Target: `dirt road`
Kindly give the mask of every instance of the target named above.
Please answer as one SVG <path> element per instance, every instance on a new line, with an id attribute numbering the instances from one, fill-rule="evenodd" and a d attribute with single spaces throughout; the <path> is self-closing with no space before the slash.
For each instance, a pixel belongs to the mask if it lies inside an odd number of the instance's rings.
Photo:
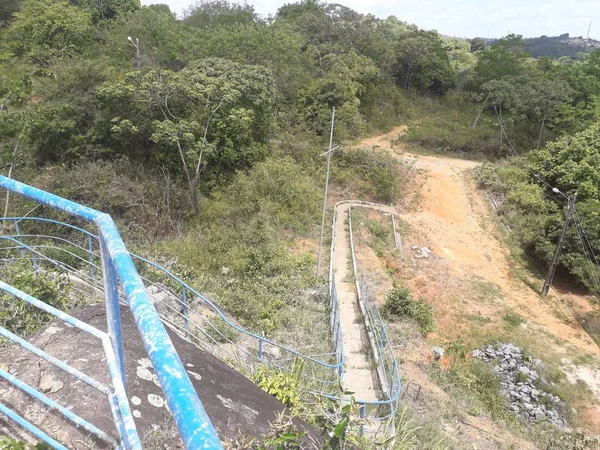
<path id="1" fill-rule="evenodd" d="M 530 321 L 547 330 L 557 337 L 600 356 L 600 349 L 580 326 L 566 323 L 556 313 L 535 291 L 520 280 L 511 277 L 511 268 L 508 261 L 508 251 L 504 242 L 500 240 L 490 215 L 490 208 L 483 194 L 475 187 L 471 171 L 480 164 L 472 161 L 434 156 L 419 156 L 406 153 L 401 146 L 393 146 L 391 142 L 406 130 L 403 125 L 384 135 L 364 140 L 360 146 L 374 146 L 391 152 L 404 162 L 411 165 L 420 172 L 421 184 L 419 208 L 400 211 L 402 218 L 423 235 L 436 255 L 448 261 L 449 270 L 457 275 L 478 277 L 498 286 L 506 301 L 506 306 L 513 308 Z"/>
<path id="2" fill-rule="evenodd" d="M 571 379 L 586 381 L 600 402 L 600 371 L 592 368 L 583 371 L 569 364 L 576 354 L 600 355 L 600 349 L 575 319 L 568 305 L 573 300 L 574 294 L 564 295 L 560 293 L 543 301 L 535 288 L 539 280 L 534 280 L 533 287 L 515 274 L 515 265 L 511 266 L 509 250 L 501 228 L 497 224 L 485 193 L 478 189 L 473 179 L 473 171 L 479 163 L 465 160 L 434 156 L 421 156 L 408 153 L 402 144 L 396 144 L 392 141 L 405 131 L 405 127 L 398 127 L 388 134 L 364 140 L 359 146 L 377 148 L 391 153 L 416 169 L 419 201 L 410 205 L 400 202 L 397 206 L 400 217 L 407 222 L 416 245 L 431 247 L 434 257 L 427 261 L 408 258 L 397 267 L 398 277 L 431 304 L 436 312 L 440 338 L 444 340 L 464 339 L 476 335 L 495 335 L 507 325 L 504 316 L 508 310 L 522 316 L 526 321 L 520 328 L 522 337 L 534 348 L 561 364 Z M 600 407 L 590 404 L 577 405 L 584 424 L 592 430 L 600 430 Z M 370 264 L 382 274 L 386 271 L 381 262 L 371 260 Z M 392 286 L 389 278 L 383 289 Z M 585 297 L 579 297 L 578 302 L 586 303 Z"/>

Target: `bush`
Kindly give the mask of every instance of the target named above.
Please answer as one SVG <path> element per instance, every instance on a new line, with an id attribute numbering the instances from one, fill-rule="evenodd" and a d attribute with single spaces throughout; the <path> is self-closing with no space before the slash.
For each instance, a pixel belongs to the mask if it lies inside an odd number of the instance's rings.
<path id="1" fill-rule="evenodd" d="M 286 373 L 269 371 L 260 366 L 250 379 L 266 392 L 281 401 L 286 407 L 295 408 L 300 406 L 300 399 L 298 391 L 297 382 L 294 376 Z"/>
<path id="2" fill-rule="evenodd" d="M 401 286 L 395 285 L 392 290 L 387 296 L 382 311 L 387 318 L 394 319 L 408 319 L 413 321 L 420 327 L 421 331 L 425 334 L 429 333 L 435 330 L 435 320 L 433 316 L 433 308 L 425 303 L 420 299 L 414 299 L 411 294 L 408 288 Z"/>
<path id="3" fill-rule="evenodd" d="M 29 262 L 21 262 L 7 265 L 0 268 L 0 276 L 7 283 L 41 301 L 62 311 L 66 311 L 82 304 L 81 300 L 75 297 L 71 290 L 71 285 L 66 275 L 62 273 L 49 271 L 44 273 L 39 269 L 36 273 Z M 21 336 L 29 336 L 51 321 L 54 317 L 8 294 L 3 294 L 0 298 L 0 325 Z"/>
<path id="4" fill-rule="evenodd" d="M 18 441 L 8 437 L 0 437 L 0 450 L 48 450 L 52 448 L 44 443 L 39 443 L 35 445 L 27 444 L 21 441 Z"/>
<path id="5" fill-rule="evenodd" d="M 185 236 L 162 244 L 160 250 L 167 252 L 194 273 L 203 275 L 196 282 L 200 289 L 216 294 L 220 303 L 235 319 L 256 332 L 270 335 L 282 325 L 281 309 L 298 300 L 300 292 L 314 284 L 314 258 L 310 255 L 295 255 L 288 250 L 284 237 L 306 233 L 312 225 L 318 224 L 320 208 L 319 190 L 311 177 L 304 173 L 301 167 L 288 158 L 271 158 L 258 164 L 247 173 L 238 173 L 230 186 L 221 189 L 210 198 L 201 201 L 201 213 L 194 223 L 190 224 L 189 231 Z"/>
<path id="6" fill-rule="evenodd" d="M 466 397 L 470 404 L 469 409 L 470 413 L 476 415 L 480 414 L 481 409 L 486 412 L 495 420 L 515 421 L 515 418 L 506 406 L 506 400 L 499 394 L 500 386 L 500 381 L 487 364 L 481 361 L 472 359 L 467 359 L 454 365 L 448 370 L 443 371 L 439 370 L 433 373 L 434 377 L 439 383 L 441 387 L 445 389 Z"/>
<path id="7" fill-rule="evenodd" d="M 143 168 L 126 160 L 109 162 L 84 162 L 71 168 L 63 167 L 52 167 L 41 173 L 31 184 L 60 196 L 111 215 L 121 230 L 126 231 L 127 236 L 142 241 L 148 241 L 171 234 L 177 229 L 187 205 L 186 197 L 166 171 L 164 175 Z"/>
<path id="8" fill-rule="evenodd" d="M 450 153 L 467 154 L 471 158 L 491 157 L 496 158 L 506 153 L 506 149 L 502 149 L 499 143 L 498 133 L 491 130 L 479 128 L 473 129 L 469 123 L 457 121 L 457 117 L 449 116 L 440 117 L 434 122 L 426 122 L 410 126 L 401 140 L 417 145 L 427 150 L 438 153 Z"/>
<path id="9" fill-rule="evenodd" d="M 346 187 L 353 187 L 358 186 L 359 193 L 364 196 L 383 203 L 390 203 L 395 201 L 400 194 L 399 171 L 401 164 L 389 154 L 372 150 L 360 149 L 351 149 L 338 152 L 332 159 L 332 169 L 331 173 L 332 181 Z"/>

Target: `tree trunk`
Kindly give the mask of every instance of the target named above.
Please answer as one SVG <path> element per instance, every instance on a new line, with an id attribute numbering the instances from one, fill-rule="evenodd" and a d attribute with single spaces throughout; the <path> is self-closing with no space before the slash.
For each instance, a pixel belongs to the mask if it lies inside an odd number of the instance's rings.
<path id="1" fill-rule="evenodd" d="M 545 112 L 543 119 L 541 123 L 540 131 L 537 145 L 537 149 L 539 149 L 540 148 L 543 136 L 544 129 L 545 123 L 547 116 L 547 112 Z"/>
<path id="2" fill-rule="evenodd" d="M 407 66 L 409 67 L 408 68 L 404 84 L 404 90 L 406 90 L 410 79 L 410 75 L 412 64 L 411 64 Z"/>
<path id="3" fill-rule="evenodd" d="M 476 127 L 481 116 L 485 108 L 485 106 L 488 100 L 489 100 L 490 94 L 488 94 L 483 103 L 478 113 L 472 126 L 473 129 L 476 128 Z"/>
<path id="4" fill-rule="evenodd" d="M 189 190 L 190 206 L 195 217 L 199 214 L 199 209 L 197 191 L 198 184 L 199 180 L 199 176 L 195 176 L 190 179 L 188 184 L 189 186 Z"/>
<path id="5" fill-rule="evenodd" d="M 12 156 L 12 158 L 8 173 L 7 178 L 11 179 L 13 169 L 15 161 L 19 146 L 19 140 L 17 140 Z M 7 216 L 9 206 L 9 202 L 10 192 L 8 189 L 6 192 L 6 198 L 5 202 L 4 215 L 3 217 L 6 218 Z"/>

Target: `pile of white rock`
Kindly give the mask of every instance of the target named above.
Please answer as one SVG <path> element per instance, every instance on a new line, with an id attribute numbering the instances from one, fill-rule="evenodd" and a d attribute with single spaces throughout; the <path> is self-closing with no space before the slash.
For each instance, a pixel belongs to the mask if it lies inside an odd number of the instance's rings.
<path id="1" fill-rule="evenodd" d="M 535 422 L 546 421 L 564 429 L 567 424 L 560 411 L 566 411 L 566 405 L 560 398 L 549 393 L 543 389 L 547 384 L 537 371 L 543 367 L 541 360 L 525 357 L 521 349 L 511 344 L 498 344 L 494 346 L 490 345 L 473 351 L 472 356 L 485 362 L 495 363 L 493 370 L 501 379 L 501 387 L 500 394 L 509 402 L 509 409 L 522 419 Z"/>

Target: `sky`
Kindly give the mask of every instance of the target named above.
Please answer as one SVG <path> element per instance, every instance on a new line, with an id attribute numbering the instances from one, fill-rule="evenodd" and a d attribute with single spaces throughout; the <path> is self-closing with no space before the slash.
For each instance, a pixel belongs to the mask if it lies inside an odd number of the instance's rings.
<path id="1" fill-rule="evenodd" d="M 461 37 L 500 37 L 510 33 L 523 34 L 526 38 L 544 35 L 552 36 L 568 33 L 572 36 L 587 36 L 590 19 L 592 22 L 590 37 L 600 40 L 600 0 L 369 0 L 332 0 L 328 3 L 340 3 L 362 13 L 370 13 L 383 18 L 393 15 L 404 21 L 415 24 L 424 29 L 435 29 L 445 35 Z M 291 3 L 296 0 L 249 0 L 248 3 L 254 6 L 256 11 L 264 16 L 275 13 L 279 7 L 286 3 Z M 178 15 L 196 0 L 142 0 L 142 4 L 165 3 Z"/>

